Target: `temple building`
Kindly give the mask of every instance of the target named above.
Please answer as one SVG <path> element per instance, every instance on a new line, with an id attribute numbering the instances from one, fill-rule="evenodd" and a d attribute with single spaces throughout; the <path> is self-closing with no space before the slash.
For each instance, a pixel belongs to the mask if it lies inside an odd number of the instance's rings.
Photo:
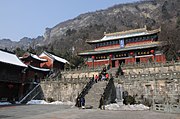
<path id="1" fill-rule="evenodd" d="M 162 29 L 149 30 L 148 31 L 146 27 L 138 29 L 137 29 L 120 32 L 110 33 L 104 33 L 104 37 L 102 39 L 90 41 L 86 41 L 86 42 L 94 47 L 94 49 L 90 51 L 79 53 L 79 56 L 85 57 L 86 63 L 89 67 L 95 67 L 109 64 L 112 67 L 118 67 L 119 65 L 126 64 L 138 63 L 157 62 L 164 62 L 166 61 L 165 56 L 161 50 L 160 51 L 160 47 L 162 46 L 162 44 L 158 39 L 158 35 L 161 30 Z"/>

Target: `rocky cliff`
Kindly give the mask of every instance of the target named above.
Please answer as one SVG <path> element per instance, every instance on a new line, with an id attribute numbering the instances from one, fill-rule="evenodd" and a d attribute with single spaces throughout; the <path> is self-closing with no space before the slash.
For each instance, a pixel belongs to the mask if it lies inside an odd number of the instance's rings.
<path id="1" fill-rule="evenodd" d="M 47 28 L 44 37 L 46 38 L 43 40 L 51 46 L 50 50 L 55 51 L 59 49 L 64 50 L 64 52 L 72 49 L 72 46 L 77 52 L 91 48 L 84 42 L 87 40 L 92 40 L 101 38 L 103 36 L 104 32 L 113 32 L 131 29 L 136 28 L 144 27 L 144 25 L 148 26 L 148 28 L 157 28 L 164 25 L 164 24 L 169 26 L 169 25 L 176 28 L 178 24 L 177 23 L 179 17 L 180 9 L 180 4 L 179 0 L 155 0 L 149 1 L 143 1 L 134 3 L 117 5 L 104 10 L 82 14 L 73 19 L 63 22 L 57 25 L 52 28 Z M 166 29 L 161 28 L 165 31 Z"/>
<path id="2" fill-rule="evenodd" d="M 58 24 L 52 28 L 46 28 L 46 32 L 44 33 L 44 37 L 39 38 L 42 40 L 32 39 L 27 38 L 27 42 L 21 42 L 22 40 L 18 42 L 12 42 L 9 40 L 0 40 L 0 47 L 6 47 L 8 48 L 16 46 L 26 48 L 30 45 L 33 46 L 39 46 L 45 45 L 45 49 L 55 53 L 56 54 L 62 54 L 68 52 L 72 52 L 76 54 L 78 52 L 92 48 L 84 41 L 89 40 L 93 40 L 102 38 L 104 32 L 114 32 L 143 27 L 145 25 L 149 28 L 158 28 L 162 26 L 162 35 L 161 40 L 167 40 L 172 39 L 178 43 L 180 39 L 178 35 L 171 35 L 172 33 L 179 34 L 180 24 L 180 0 L 146 0 L 142 1 L 133 3 L 123 4 L 116 5 L 107 9 L 88 13 L 82 14 L 73 19 L 62 22 Z M 170 37 L 173 36 L 173 38 Z"/>

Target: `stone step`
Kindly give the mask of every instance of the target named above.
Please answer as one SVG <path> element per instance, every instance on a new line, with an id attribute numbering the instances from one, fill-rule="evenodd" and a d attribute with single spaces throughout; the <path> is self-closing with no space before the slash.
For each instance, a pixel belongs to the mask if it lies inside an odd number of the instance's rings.
<path id="1" fill-rule="evenodd" d="M 85 97 L 86 103 L 86 105 L 91 106 L 93 106 L 93 108 L 98 108 L 99 105 L 99 101 L 101 97 L 101 93 L 102 95 L 107 84 L 107 82 L 105 81 L 101 81 L 99 82 L 94 84 L 91 89 L 90 89 L 88 93 Z"/>
<path id="2" fill-rule="evenodd" d="M 113 68 L 112 68 L 106 72 L 110 73 L 108 74 L 112 74 L 112 76 L 116 76 L 115 75 L 118 69 L 119 68 L 115 67 Z"/>

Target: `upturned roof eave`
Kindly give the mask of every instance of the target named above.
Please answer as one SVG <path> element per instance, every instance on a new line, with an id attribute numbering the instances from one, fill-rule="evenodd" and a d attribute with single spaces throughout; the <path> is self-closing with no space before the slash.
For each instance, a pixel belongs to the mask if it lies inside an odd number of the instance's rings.
<path id="1" fill-rule="evenodd" d="M 32 66 L 33 65 L 28 65 L 28 69 L 29 67 L 30 69 L 42 72 L 50 72 L 50 69 L 41 68 Z"/>
<path id="2" fill-rule="evenodd" d="M 133 34 L 129 36 L 123 36 L 116 34 L 119 36 L 117 37 L 116 37 L 112 38 L 114 37 L 110 38 L 106 38 L 105 39 L 106 35 L 101 39 L 89 41 L 86 41 L 86 43 L 91 44 L 100 43 L 101 42 L 110 41 L 118 39 L 129 38 L 140 36 L 144 36 L 151 35 L 157 33 L 161 32 L 160 31 L 160 29 L 155 29 L 157 30 L 147 31 L 139 32 L 139 34 Z M 143 34 L 140 34 L 141 33 Z"/>

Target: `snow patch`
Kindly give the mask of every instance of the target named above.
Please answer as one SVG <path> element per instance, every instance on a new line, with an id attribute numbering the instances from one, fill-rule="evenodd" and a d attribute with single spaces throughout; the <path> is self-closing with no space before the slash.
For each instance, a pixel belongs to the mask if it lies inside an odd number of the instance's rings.
<path id="1" fill-rule="evenodd" d="M 10 105 L 12 103 L 6 102 L 0 102 L 0 105 Z"/>
<path id="2" fill-rule="evenodd" d="M 149 110 L 149 107 L 146 106 L 142 104 L 132 105 L 120 105 L 116 103 L 112 104 L 110 104 L 105 106 L 105 109 L 110 110 Z"/>
<path id="3" fill-rule="evenodd" d="M 43 100 L 32 100 L 26 103 L 29 104 L 46 104 L 59 105 L 74 105 L 74 103 L 69 101 L 66 102 L 58 101 L 53 102 L 49 103 Z"/>

